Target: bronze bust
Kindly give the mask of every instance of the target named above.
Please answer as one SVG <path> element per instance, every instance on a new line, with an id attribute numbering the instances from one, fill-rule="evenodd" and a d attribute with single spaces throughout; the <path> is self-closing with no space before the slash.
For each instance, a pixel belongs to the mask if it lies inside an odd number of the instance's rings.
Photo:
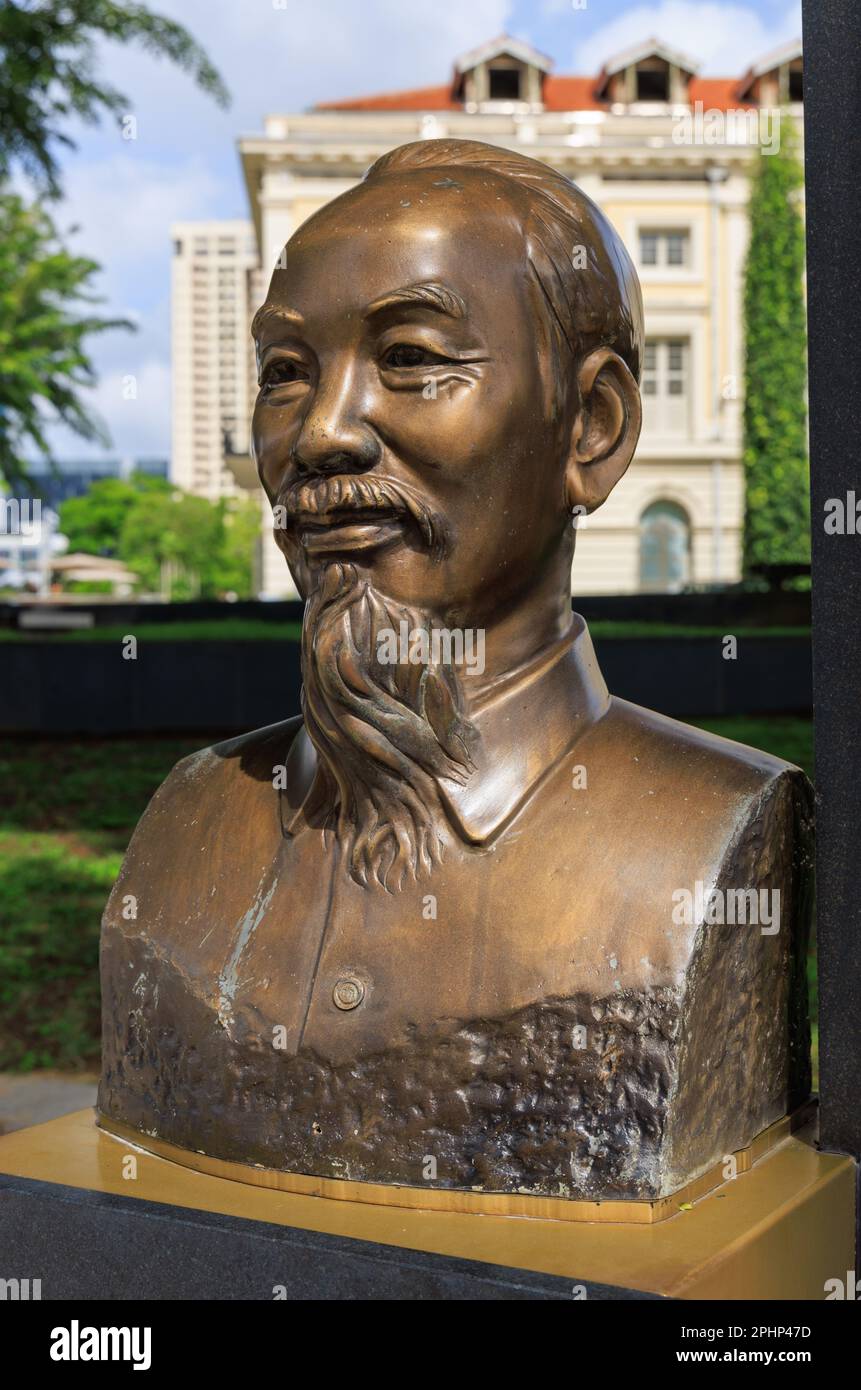
<path id="1" fill-rule="evenodd" d="M 372 1182 L 583 1198 L 652 1198 L 674 1192 L 806 1099 L 810 1083 L 804 974 L 810 852 L 808 783 L 795 767 L 608 696 L 584 622 L 570 611 L 574 518 L 598 508 L 627 470 L 638 439 L 643 312 L 637 275 L 606 217 L 570 181 L 533 159 L 475 142 L 430 140 L 397 148 L 294 233 L 254 325 L 261 373 L 253 436 L 261 481 L 274 508 L 277 538 L 305 600 L 302 715 L 185 758 L 156 794 L 135 833 L 102 925 L 104 1056 L 100 1119 L 211 1157 L 280 1171 Z"/>

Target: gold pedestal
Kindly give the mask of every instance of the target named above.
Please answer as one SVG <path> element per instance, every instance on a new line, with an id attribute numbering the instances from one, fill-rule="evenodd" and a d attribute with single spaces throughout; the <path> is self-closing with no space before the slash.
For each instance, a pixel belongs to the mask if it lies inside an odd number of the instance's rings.
<path id="1" fill-rule="evenodd" d="M 676 1214 L 654 1223 L 589 1222 L 514 1214 L 421 1209 L 397 1205 L 397 1187 L 387 1205 L 271 1189 L 193 1170 L 98 1129 L 91 1111 L 83 1111 L 0 1138 L 0 1173 L 126 1197 L 571 1278 L 572 1284 L 599 1283 L 681 1299 L 824 1299 L 826 1279 L 842 1278 L 854 1264 L 854 1165 L 851 1159 L 816 1151 L 812 1126 L 788 1135 L 733 1180 L 679 1206 Z"/>

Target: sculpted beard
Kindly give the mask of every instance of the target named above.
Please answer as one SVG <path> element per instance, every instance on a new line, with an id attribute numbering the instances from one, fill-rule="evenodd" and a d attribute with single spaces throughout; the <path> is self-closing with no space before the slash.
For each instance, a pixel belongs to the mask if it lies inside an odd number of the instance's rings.
<path id="1" fill-rule="evenodd" d="M 404 620 L 411 629 L 431 630 L 434 624 L 427 614 L 390 601 L 350 564 L 332 562 L 322 565 L 306 605 L 302 641 L 303 711 L 306 727 L 320 758 L 317 775 L 305 810 L 311 820 L 335 832 L 348 873 L 361 886 L 379 885 L 391 892 L 430 873 L 441 859 L 447 821 L 438 786 L 442 778 L 463 785 L 474 767 L 471 752 L 477 734 L 463 715 L 460 681 L 452 664 L 380 662 L 380 633 L 398 630 Z M 439 524 L 412 492 L 407 509 L 398 484 L 374 480 L 367 510 L 407 510 L 428 545 L 439 545 Z M 367 478 L 319 480 L 314 486 L 315 515 L 344 510 L 344 483 L 351 484 L 352 510 L 365 510 L 357 488 L 370 482 Z M 309 483 L 286 498 L 288 511 L 296 515 L 298 499 L 307 510 Z"/>

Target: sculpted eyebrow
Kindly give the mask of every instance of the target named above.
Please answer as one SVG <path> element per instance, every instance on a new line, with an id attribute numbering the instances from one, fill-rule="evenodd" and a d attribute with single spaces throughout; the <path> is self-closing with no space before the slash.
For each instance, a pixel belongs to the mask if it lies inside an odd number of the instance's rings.
<path id="1" fill-rule="evenodd" d="M 290 327 L 300 327 L 304 322 L 303 317 L 298 311 L 268 303 L 264 303 L 255 313 L 251 326 L 251 333 L 255 340 L 259 340 L 269 326 L 274 329 Z"/>
<path id="2" fill-rule="evenodd" d="M 467 305 L 459 294 L 442 284 L 429 282 L 397 289 L 378 298 L 365 310 L 364 317 L 366 319 L 394 307 L 414 305 L 419 305 L 455 319 L 461 319 L 467 317 Z"/>

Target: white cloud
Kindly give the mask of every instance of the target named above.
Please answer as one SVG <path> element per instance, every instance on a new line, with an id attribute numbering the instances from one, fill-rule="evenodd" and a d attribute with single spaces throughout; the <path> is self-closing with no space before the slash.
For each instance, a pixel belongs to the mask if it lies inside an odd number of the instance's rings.
<path id="1" fill-rule="evenodd" d="M 455 56 L 507 28 L 513 0 L 435 0 L 432 5 L 404 4 L 402 0 L 286 0 L 277 7 L 273 0 L 234 0 L 214 5 L 211 0 L 160 0 L 159 10 L 180 20 L 203 46 L 230 88 L 233 103 L 226 114 L 193 87 L 187 76 L 137 49 L 109 46 L 111 83 L 131 98 L 131 109 L 139 115 L 140 140 L 168 139 L 178 148 L 201 150 L 217 142 L 222 149 L 240 133 L 258 130 L 266 114 L 301 110 L 314 102 L 447 81 Z"/>
<path id="2" fill-rule="evenodd" d="M 85 394 L 89 405 L 108 425 L 112 441 L 107 453 L 168 455 L 170 440 L 170 225 L 173 221 L 221 215 L 225 192 L 216 172 L 192 161 L 176 165 L 138 157 L 133 142 L 127 147 L 96 161 L 73 160 L 65 174 L 66 199 L 52 215 L 70 248 L 99 262 L 102 268 L 92 285 L 102 302 L 95 309 L 104 318 L 129 318 L 137 331 L 115 330 L 89 337 L 87 348 L 99 378 L 98 388 Z M 49 432 L 52 447 L 60 458 L 99 456 L 104 451 L 59 427 Z M 123 379 L 134 375 L 138 383 L 137 401 L 123 399 Z"/>
<path id="3" fill-rule="evenodd" d="M 122 288 L 134 285 L 136 277 L 145 277 L 150 263 L 163 261 L 169 249 L 169 226 L 175 220 L 223 215 L 223 187 L 217 173 L 193 159 L 173 164 L 138 154 L 135 142 L 123 143 L 123 150 L 93 162 L 74 161 L 65 174 L 66 195 L 55 218 L 62 230 L 75 226 L 79 230 L 67 240 L 77 249 L 99 261 L 105 267 L 107 291 L 123 299 Z"/>
<path id="4" fill-rule="evenodd" d="M 771 23 L 766 23 L 754 9 L 744 4 L 722 3 L 718 0 L 662 0 L 656 5 L 636 5 L 599 29 L 575 48 L 570 70 L 580 73 L 597 72 L 607 58 L 650 37 L 656 37 L 698 61 L 703 75 L 739 76 L 755 59 L 785 41 L 801 35 L 801 3 L 785 4 Z"/>
<path id="5" fill-rule="evenodd" d="M 63 426 L 54 426 L 47 432 L 55 457 L 62 459 L 94 458 L 103 455 L 113 457 L 169 457 L 170 370 L 165 360 L 150 359 L 136 366 L 133 371 L 127 362 L 103 372 L 96 388 L 81 393 L 82 400 L 109 430 L 113 444 L 105 452 L 83 441 Z M 132 378 L 136 397 L 130 397 Z"/>

